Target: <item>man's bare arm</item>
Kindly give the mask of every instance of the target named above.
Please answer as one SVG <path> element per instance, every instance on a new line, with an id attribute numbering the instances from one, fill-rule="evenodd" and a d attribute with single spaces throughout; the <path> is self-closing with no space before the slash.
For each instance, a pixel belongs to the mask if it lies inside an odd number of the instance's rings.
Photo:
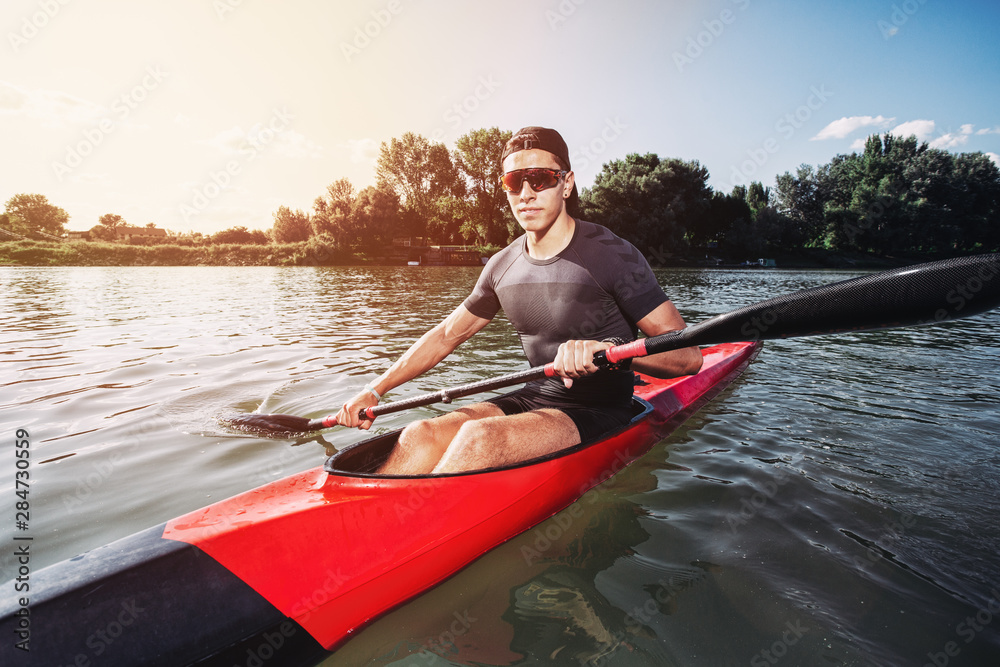
<path id="1" fill-rule="evenodd" d="M 491 321 L 474 315 L 460 304 L 450 315 L 420 338 L 396 361 L 371 384 L 374 390 L 382 395 L 431 369 L 463 343 L 488 324 Z M 377 403 L 374 395 L 367 391 L 362 391 L 350 400 L 337 415 L 338 423 L 351 427 L 369 428 L 372 422 L 368 420 L 361 421 L 357 418 L 360 411 Z"/>
<path id="2" fill-rule="evenodd" d="M 694 346 L 634 359 L 632 369 L 650 376 L 660 378 L 669 378 L 695 374 L 701 369 L 703 358 L 700 350 L 697 346 Z M 649 337 L 676 330 L 684 329 L 687 325 L 671 301 L 666 301 L 637 323 L 640 330 Z"/>

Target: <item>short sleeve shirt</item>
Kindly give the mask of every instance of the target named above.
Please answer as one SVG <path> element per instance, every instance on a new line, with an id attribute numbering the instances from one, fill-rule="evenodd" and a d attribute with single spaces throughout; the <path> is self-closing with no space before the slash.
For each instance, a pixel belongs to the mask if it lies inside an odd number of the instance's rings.
<path id="1" fill-rule="evenodd" d="M 528 255 L 525 236 L 521 237 L 492 257 L 483 271 L 472 293 L 464 302 L 465 307 L 476 316 L 491 320 L 501 308 L 518 333 L 525 353 L 531 366 L 543 365 L 553 360 L 560 344 L 571 339 L 604 340 L 612 336 L 632 340 L 637 335 L 637 322 L 668 300 L 646 260 L 636 248 L 604 227 L 577 219 L 574 234 L 567 247 L 556 256 L 541 261 Z M 573 382 L 581 399 L 596 398 L 601 392 L 594 376 Z M 629 397 L 631 393 L 631 374 L 627 374 Z"/>

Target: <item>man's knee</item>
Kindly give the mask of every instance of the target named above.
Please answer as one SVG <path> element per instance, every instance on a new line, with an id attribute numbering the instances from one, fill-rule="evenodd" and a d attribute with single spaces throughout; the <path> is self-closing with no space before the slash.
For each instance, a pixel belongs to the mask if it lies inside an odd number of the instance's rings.
<path id="1" fill-rule="evenodd" d="M 489 442 L 497 436 L 496 430 L 489 420 L 479 419 L 462 424 L 451 444 L 459 444 L 464 448 L 476 448 L 481 447 L 484 443 Z"/>
<path id="2" fill-rule="evenodd" d="M 417 443 L 424 442 L 431 436 L 434 429 L 433 425 L 427 420 L 419 420 L 411 423 L 404 427 L 398 439 L 399 444 L 407 447 Z"/>
<path id="3" fill-rule="evenodd" d="M 447 457 L 454 462 L 461 462 L 462 467 L 470 468 L 498 465 L 503 462 L 503 454 L 506 450 L 503 441 L 503 435 L 491 420 L 481 419 L 464 423 L 460 428 L 448 448 Z"/>

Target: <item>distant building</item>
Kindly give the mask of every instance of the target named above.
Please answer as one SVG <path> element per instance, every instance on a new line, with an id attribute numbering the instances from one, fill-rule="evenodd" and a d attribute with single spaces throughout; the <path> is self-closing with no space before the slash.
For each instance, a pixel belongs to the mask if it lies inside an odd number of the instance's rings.
<path id="1" fill-rule="evenodd" d="M 67 234 L 67 240 L 79 240 L 90 241 L 90 231 L 68 231 Z"/>
<path id="2" fill-rule="evenodd" d="M 161 228 L 139 227 L 118 227 L 115 229 L 118 240 L 130 241 L 134 238 L 167 238 L 167 231 Z"/>

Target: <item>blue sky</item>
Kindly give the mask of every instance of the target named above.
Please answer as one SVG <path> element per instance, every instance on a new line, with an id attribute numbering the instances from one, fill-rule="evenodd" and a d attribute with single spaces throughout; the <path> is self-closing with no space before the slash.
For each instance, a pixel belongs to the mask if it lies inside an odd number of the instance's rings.
<path id="1" fill-rule="evenodd" d="M 70 229 L 89 229 L 103 213 L 120 213 L 132 224 L 156 223 L 171 230 L 213 232 L 236 225 L 268 229 L 278 205 L 308 209 L 329 183 L 347 176 L 358 189 L 374 182 L 378 144 L 411 130 L 449 145 L 471 129 L 496 126 L 510 130 L 537 124 L 558 128 L 569 144 L 579 183 L 590 186 L 604 162 L 635 152 L 700 161 L 710 171 L 710 185 L 724 191 L 751 178 L 772 186 L 777 174 L 850 152 L 872 132 L 914 133 L 933 145 L 957 152 L 985 152 L 1000 161 L 1000 48 L 994 34 L 1000 25 L 1000 2 L 923 0 L 820 3 L 750 0 L 683 2 L 568 0 L 510 0 L 504 3 L 415 0 L 345 2 L 238 0 L 175 0 L 169 3 L 104 0 L 6 0 L 0 12 L 0 202 L 19 192 L 41 193 L 71 214 Z"/>

